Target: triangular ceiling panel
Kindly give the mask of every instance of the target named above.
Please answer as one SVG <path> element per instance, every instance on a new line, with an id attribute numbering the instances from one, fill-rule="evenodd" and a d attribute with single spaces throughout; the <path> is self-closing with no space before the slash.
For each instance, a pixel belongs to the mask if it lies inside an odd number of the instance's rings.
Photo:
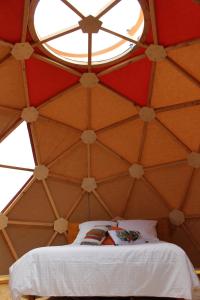
<path id="1" fill-rule="evenodd" d="M 125 214 L 125 218 L 127 219 L 132 218 L 141 218 L 154 219 L 158 218 L 167 217 L 169 212 L 166 206 L 163 202 L 163 201 L 160 197 L 156 192 L 152 191 L 151 187 L 147 186 L 143 181 L 140 180 L 136 181 L 136 182 L 130 197 Z"/>
<path id="2" fill-rule="evenodd" d="M 176 139 L 173 134 L 169 133 L 163 126 L 156 121 L 152 121 L 148 126 L 147 132 L 148 132 L 145 142 L 142 157 L 142 162 L 145 166 L 149 166 L 166 163 L 166 162 L 170 162 L 187 158 L 188 153 L 184 146 L 179 143 Z"/>
<path id="3" fill-rule="evenodd" d="M 1 274 L 7 274 L 7 270 L 8 266 L 7 264 L 12 265 L 14 262 L 14 258 L 13 258 L 11 253 L 8 247 L 4 237 L 1 231 L 0 233 L 0 241 L 1 257 L 4 259 L 0 259 L 0 264 Z"/>
<path id="4" fill-rule="evenodd" d="M 105 75 L 101 77 L 101 82 L 112 89 L 116 91 L 120 94 L 126 97 L 132 101 L 138 104 L 142 105 L 146 105 L 148 100 L 149 78 L 150 80 L 152 63 L 146 58 L 144 58 L 120 69 L 112 72 L 112 73 Z"/>
<path id="5" fill-rule="evenodd" d="M 14 58 L 10 57 L 0 65 L 0 91 L 1 89 L 0 98 L 0 105 L 13 108 L 22 108 L 24 107 L 26 103 L 25 99 L 24 82 L 23 84 L 22 68 L 20 62 L 15 60 Z"/>
<path id="6" fill-rule="evenodd" d="M 109 151 L 98 145 L 95 144 L 91 146 L 91 170 L 92 176 L 94 176 L 97 180 L 112 176 L 116 176 L 121 173 L 126 172 L 128 171 L 129 165 L 127 162 L 121 159 L 116 154 Z"/>
<path id="7" fill-rule="evenodd" d="M 166 1 L 160 0 L 156 0 L 155 3 L 156 16 L 157 20 L 158 28 L 159 44 L 168 45 L 177 44 L 181 42 L 194 39 L 199 37 L 200 16 L 200 12 L 199 5 L 198 1 L 183 0 L 181 1 L 174 0 Z"/>
<path id="8" fill-rule="evenodd" d="M 106 211 L 104 207 L 102 205 L 93 194 L 90 194 L 89 197 L 89 219 L 94 220 L 96 220 L 96 216 L 98 213 L 98 218 L 104 220 L 110 219 L 111 217 Z"/>
<path id="9" fill-rule="evenodd" d="M 20 39 L 22 31 L 23 14 L 24 8 L 24 0 L 9 0 L 5 1 L 1 1 L 0 6 L 0 16 L 1 24 L 9 24 L 9 26 L 0 26 L 0 39 L 3 39 L 7 41 L 14 42 L 18 42 Z"/>
<path id="10" fill-rule="evenodd" d="M 88 116 L 88 103 L 87 90 L 79 85 L 75 85 L 74 87 L 70 88 L 65 91 L 54 100 L 44 104 L 39 110 L 41 115 L 45 116 L 76 128 L 83 130 L 87 128 Z M 67 104 L 67 110 L 65 109 Z"/>
<path id="11" fill-rule="evenodd" d="M 31 105 L 36 106 L 44 102 L 58 93 L 64 90 L 74 84 L 78 81 L 78 77 L 69 73 L 68 72 L 44 62 L 40 60 L 35 58 L 30 58 L 26 63 L 27 76 L 30 100 Z"/>
<path id="12" fill-rule="evenodd" d="M 0 63 L 7 57 L 10 52 L 11 48 L 10 46 L 5 44 L 3 45 L 0 44 Z"/>
<path id="13" fill-rule="evenodd" d="M 91 104 L 92 128 L 96 130 L 106 127 L 112 124 L 131 117 L 137 115 L 137 110 L 133 103 L 122 97 L 117 93 L 110 90 L 110 89 L 106 88 L 102 85 L 98 85 L 91 91 L 92 95 Z"/>
<path id="14" fill-rule="evenodd" d="M 34 129 L 37 142 L 37 146 L 39 151 L 41 163 L 45 163 L 46 164 L 57 158 L 62 152 L 66 150 L 74 143 L 79 139 L 80 133 L 75 130 L 68 127 L 61 123 L 55 121 L 51 121 L 45 118 L 41 118 L 36 122 L 34 124 Z"/>
<path id="15" fill-rule="evenodd" d="M 186 188 L 190 179 L 191 174 L 192 172 L 192 168 L 188 166 L 186 165 L 188 164 L 179 164 L 181 165 L 170 166 L 166 167 L 168 166 L 147 170 L 149 169 L 145 170 L 145 174 L 147 178 L 152 184 L 159 192 L 161 195 L 165 195 L 165 199 L 167 200 L 170 207 L 174 209 L 174 208 L 179 209 L 184 199 Z"/>
<path id="16" fill-rule="evenodd" d="M 178 69 L 171 63 L 167 60 L 164 60 L 157 63 L 156 68 L 154 84 L 152 99 L 152 105 L 155 107 L 161 107 L 173 104 L 188 102 L 199 99 L 200 95 L 200 90 L 199 86 L 195 82 L 179 69 Z"/>
<path id="17" fill-rule="evenodd" d="M 99 141 L 103 143 L 103 144 L 107 146 L 118 154 L 122 156 L 122 158 L 131 163 L 136 162 L 138 159 L 140 144 L 142 133 L 143 126 L 143 122 L 140 120 L 136 120 L 132 121 L 124 122 L 121 126 L 117 126 L 114 128 L 109 129 L 104 132 L 99 132 L 98 137 Z"/>
<path id="18" fill-rule="evenodd" d="M 200 105 L 196 105 L 191 107 L 174 110 L 164 112 L 160 113 L 157 115 L 158 119 L 162 121 L 162 123 L 166 125 L 177 137 L 191 149 L 191 151 L 198 151 L 198 150 L 200 143 L 199 129 L 200 127 Z"/>
<path id="19" fill-rule="evenodd" d="M 42 183 L 38 181 L 35 181 L 30 187 L 23 195 L 21 199 L 19 199 L 13 207 L 8 214 L 9 219 L 14 220 L 24 221 L 35 222 L 50 222 L 54 221 L 55 217 L 47 195 L 45 191 L 44 187 Z"/>
<path id="20" fill-rule="evenodd" d="M 0 106 L 0 137 L 1 141 L 11 130 L 12 132 L 13 127 L 15 127 L 16 123 L 18 123 L 19 122 L 21 118 L 20 113 L 18 110 L 11 109 L 3 107 Z"/>
<path id="21" fill-rule="evenodd" d="M 199 198 L 200 192 L 200 183 L 199 185 L 200 179 L 200 169 L 196 170 L 192 181 L 188 189 L 187 197 L 183 208 L 184 212 L 188 215 L 195 215 L 199 216 L 200 214 L 200 202 Z"/>
<path id="22" fill-rule="evenodd" d="M 171 50 L 172 51 L 168 51 L 168 56 L 171 58 L 183 68 L 193 76 L 200 81 L 200 71 L 199 67 L 200 63 L 200 59 L 199 54 L 200 50 L 200 46 L 199 41 L 198 43 L 186 45 L 185 47 L 176 48 Z"/>

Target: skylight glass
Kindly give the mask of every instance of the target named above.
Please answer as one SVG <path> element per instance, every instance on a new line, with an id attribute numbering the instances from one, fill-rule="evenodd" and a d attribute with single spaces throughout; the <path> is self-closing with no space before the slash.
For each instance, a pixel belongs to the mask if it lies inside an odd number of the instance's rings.
<path id="1" fill-rule="evenodd" d="M 103 31 L 101 27 L 98 33 L 92 33 L 92 55 L 91 60 L 93 65 L 100 64 L 114 60 L 131 51 L 134 47 L 135 43 L 122 38 L 116 35 L 118 34 L 136 41 L 140 39 L 144 29 L 144 17 L 142 9 L 138 1 L 136 0 L 123 0 L 115 5 L 98 19 L 102 22 L 102 27 L 114 32 L 115 33 L 110 33 Z M 61 32 L 77 27 L 82 19 L 74 10 L 60 0 L 40 0 L 36 7 L 34 15 L 34 26 L 37 37 L 40 41 L 44 40 Z M 80 29 L 57 38 L 53 38 L 47 42 L 41 43 L 46 50 L 53 55 L 63 60 L 77 64 L 88 64 L 88 35 Z M 75 0 L 68 0 L 67 2 L 73 6 L 79 12 L 85 17 L 90 15 L 95 17 L 107 7 L 116 1 L 102 0 L 95 1 L 93 0 L 83 0 L 79 1 Z"/>
<path id="2" fill-rule="evenodd" d="M 5 208 L 12 199 L 19 191 L 33 174 L 33 170 L 35 166 L 31 146 L 27 126 L 25 122 L 23 122 L 6 138 L 1 142 L 0 147 L 0 202 L 0 212 Z"/>

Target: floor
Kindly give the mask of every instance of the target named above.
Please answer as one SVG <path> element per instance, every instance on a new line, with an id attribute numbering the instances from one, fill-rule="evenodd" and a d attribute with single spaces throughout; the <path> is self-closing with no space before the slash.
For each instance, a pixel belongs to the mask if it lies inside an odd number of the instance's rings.
<path id="1" fill-rule="evenodd" d="M 0 300 L 11 300 L 11 297 L 9 291 L 8 285 L 4 284 L 1 284 L 0 287 Z M 45 300 L 48 298 L 36 298 L 39 300 Z M 27 298 L 23 298 L 25 297 L 21 298 L 21 300 L 27 300 Z"/>

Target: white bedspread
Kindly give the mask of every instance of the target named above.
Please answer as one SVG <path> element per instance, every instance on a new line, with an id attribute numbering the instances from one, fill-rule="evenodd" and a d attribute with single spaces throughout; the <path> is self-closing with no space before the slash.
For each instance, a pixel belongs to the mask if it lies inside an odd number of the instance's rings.
<path id="1" fill-rule="evenodd" d="M 147 296 L 172 297 L 190 299 L 192 298 L 191 292 L 193 287 L 199 286 L 199 281 L 189 260 L 184 251 L 176 245 L 159 241 L 158 243 L 129 246 L 82 246 L 74 245 L 38 248 L 27 253 L 11 266 L 10 271 L 10 286 L 13 300 L 19 300 L 21 295 L 60 296 Z"/>

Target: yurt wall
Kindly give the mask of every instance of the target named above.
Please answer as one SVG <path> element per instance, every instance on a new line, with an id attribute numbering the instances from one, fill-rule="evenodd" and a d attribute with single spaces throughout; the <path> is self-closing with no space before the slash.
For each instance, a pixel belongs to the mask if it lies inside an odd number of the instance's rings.
<path id="1" fill-rule="evenodd" d="M 0 138 L 2 143 L 22 123 L 26 121 L 35 164 L 30 178 L 0 214 L 0 274 L 8 274 L 8 267 L 27 251 L 36 247 L 67 244 L 67 225 L 95 219 L 111 219 L 117 217 L 128 219 L 155 219 L 169 223 L 168 240 L 181 246 L 187 253 L 195 266 L 200 266 L 200 90 L 200 2 L 191 0 L 142 0 L 146 21 L 145 33 L 134 51 L 120 61 L 94 68 L 90 62 L 87 67 L 74 66 L 47 55 L 40 46 L 40 41 L 35 40 L 31 33 L 30 25 L 32 1 L 20 0 L 0 1 Z M 22 171 L 32 169 L 4 164 L 0 163 L 0 167 Z M 16 150 L 14 144 L 11 154 Z"/>

